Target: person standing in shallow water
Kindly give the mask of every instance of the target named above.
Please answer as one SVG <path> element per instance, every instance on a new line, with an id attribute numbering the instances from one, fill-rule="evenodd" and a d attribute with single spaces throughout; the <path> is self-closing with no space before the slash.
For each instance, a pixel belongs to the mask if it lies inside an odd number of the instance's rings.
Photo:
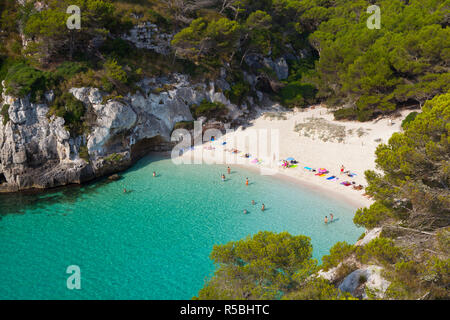
<path id="1" fill-rule="evenodd" d="M 224 180 L 225 182 L 225 178 L 226 179 L 224 174 L 223 173 L 221 177 L 223 182 Z"/>
<path id="2" fill-rule="evenodd" d="M 249 180 L 250 179 L 246 178 L 246 186 L 250 185 L 249 184 Z"/>
<path id="3" fill-rule="evenodd" d="M 252 205 L 255 205 L 255 200 L 252 200 Z"/>
<path id="4" fill-rule="evenodd" d="M 324 221 L 326 225 L 328 222 L 328 218 L 329 217 L 325 216 L 325 220 Z"/>
<path id="5" fill-rule="evenodd" d="M 330 215 L 330 222 L 332 222 L 334 217 L 332 213 Z"/>
<path id="6" fill-rule="evenodd" d="M 262 210 L 264 213 L 265 209 L 265 204 L 262 204 L 261 212 Z"/>
<path id="7" fill-rule="evenodd" d="M 231 168 L 229 166 L 227 169 L 227 172 L 230 176 L 231 172 Z"/>
<path id="8" fill-rule="evenodd" d="M 156 177 L 156 172 L 153 172 L 153 177 Z"/>

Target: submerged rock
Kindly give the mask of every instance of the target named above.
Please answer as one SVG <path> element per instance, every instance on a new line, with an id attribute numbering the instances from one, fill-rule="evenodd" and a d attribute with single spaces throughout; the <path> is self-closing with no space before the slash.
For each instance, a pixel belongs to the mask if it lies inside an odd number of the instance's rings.
<path id="1" fill-rule="evenodd" d="M 113 181 L 117 181 L 121 179 L 121 176 L 117 174 L 115 174 L 110 176 L 109 175 L 108 180 Z"/>

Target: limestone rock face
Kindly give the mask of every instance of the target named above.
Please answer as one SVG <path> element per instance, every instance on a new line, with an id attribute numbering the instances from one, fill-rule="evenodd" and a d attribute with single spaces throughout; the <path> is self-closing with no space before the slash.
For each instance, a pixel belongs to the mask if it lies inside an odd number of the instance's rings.
<path id="1" fill-rule="evenodd" d="M 73 88 L 68 91 L 86 106 L 89 129 L 89 133 L 81 136 L 72 137 L 65 127 L 64 118 L 48 117 L 49 105 L 33 103 L 27 98 L 16 98 L 4 95 L 0 101 L 0 106 L 6 104 L 10 105 L 8 111 L 9 121 L 4 125 L 0 115 L 0 193 L 35 188 L 48 188 L 75 183 L 80 183 L 102 176 L 107 176 L 127 168 L 138 158 L 150 151 L 170 148 L 171 136 L 175 123 L 194 120 L 190 111 L 190 106 L 199 104 L 204 100 L 223 103 L 229 110 L 230 121 L 243 115 L 246 108 L 236 106 L 229 101 L 222 90 L 230 86 L 223 77 L 217 82 L 192 84 L 187 76 L 179 74 L 173 74 L 168 76 L 146 79 L 137 84 L 141 90 L 119 99 L 107 99 L 107 94 L 96 88 Z M 48 104 L 54 100 L 54 92 L 48 92 L 45 96 Z M 80 158 L 80 152 L 83 148 L 83 159 Z"/>
<path id="2" fill-rule="evenodd" d="M 377 238 L 381 235 L 382 229 L 383 228 L 374 228 L 367 232 L 366 232 L 365 236 L 361 240 L 357 241 L 355 245 L 358 246 L 363 246 L 367 244 L 371 241 Z"/>
<path id="3" fill-rule="evenodd" d="M 248 66 L 255 72 L 260 69 L 265 67 L 274 71 L 279 81 L 280 80 L 284 80 L 288 78 L 289 74 L 289 66 L 284 56 L 274 61 L 270 58 L 266 57 L 262 57 L 261 55 L 256 54 L 253 54 L 246 56 L 245 61 Z M 255 81 L 250 80 L 249 82 L 250 84 Z"/>
<path id="4" fill-rule="evenodd" d="M 48 105 L 31 103 L 28 98 L 16 98 L 2 94 L 2 104 L 8 104 L 9 121 L 4 125 L 2 118 L 0 122 L 0 192 L 6 192 L 32 188 L 48 188 L 71 183 L 79 183 L 89 179 L 90 171 L 86 163 L 77 158 L 73 151 L 75 142 L 64 127 L 64 119 L 55 117 L 47 118 Z"/>
<path id="5" fill-rule="evenodd" d="M 153 50 L 158 53 L 166 55 L 171 52 L 171 47 L 170 43 L 173 38 L 173 34 L 169 34 L 160 32 L 158 26 L 149 22 L 145 22 L 135 26 L 130 30 L 128 34 L 123 35 L 122 38 L 131 42 L 138 48 L 143 48 Z"/>

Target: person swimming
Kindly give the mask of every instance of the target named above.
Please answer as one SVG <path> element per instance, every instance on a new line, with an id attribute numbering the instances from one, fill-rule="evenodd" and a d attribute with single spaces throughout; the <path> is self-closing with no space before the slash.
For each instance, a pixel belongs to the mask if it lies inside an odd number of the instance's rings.
<path id="1" fill-rule="evenodd" d="M 123 189 L 124 193 L 128 193 L 127 192 L 126 188 Z"/>
<path id="2" fill-rule="evenodd" d="M 250 185 L 249 184 L 249 180 L 250 179 L 246 178 L 246 186 Z"/>
<path id="3" fill-rule="evenodd" d="M 325 220 L 324 221 L 326 225 L 328 222 L 328 218 L 329 217 L 325 216 Z"/>
<path id="4" fill-rule="evenodd" d="M 252 205 L 255 205 L 255 200 L 252 200 Z"/>
<path id="5" fill-rule="evenodd" d="M 244 210 L 244 214 L 248 214 L 248 212 L 245 208 Z"/>
<path id="6" fill-rule="evenodd" d="M 156 172 L 153 172 L 153 177 L 156 177 Z"/>
<path id="7" fill-rule="evenodd" d="M 330 215 L 330 222 L 332 222 L 334 217 L 332 213 Z"/>
<path id="8" fill-rule="evenodd" d="M 264 213 L 265 209 L 265 204 L 262 204 L 261 212 L 262 210 Z"/>
<path id="9" fill-rule="evenodd" d="M 228 174 L 231 174 L 231 169 L 229 166 L 227 169 Z"/>
<path id="10" fill-rule="evenodd" d="M 223 173 L 221 177 L 223 182 L 224 180 L 225 182 L 226 178 L 224 174 Z"/>

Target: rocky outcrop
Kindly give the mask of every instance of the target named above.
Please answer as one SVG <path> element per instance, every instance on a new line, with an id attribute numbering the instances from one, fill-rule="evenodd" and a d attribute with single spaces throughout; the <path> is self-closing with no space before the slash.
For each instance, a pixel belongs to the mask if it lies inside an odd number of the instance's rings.
<path id="1" fill-rule="evenodd" d="M 3 95 L 1 105 L 8 104 L 9 121 L 5 124 L 0 120 L 0 178 L 1 176 L 0 191 L 9 192 L 32 188 L 49 188 L 70 183 L 81 183 L 88 180 L 92 177 L 92 171 L 86 163 L 78 158 L 75 153 L 77 139 L 72 139 L 64 126 L 64 120 L 60 118 L 48 118 L 48 105 L 31 103 L 27 97 L 21 99 Z"/>
<path id="2" fill-rule="evenodd" d="M 281 57 L 274 61 L 270 58 L 257 54 L 252 54 L 245 57 L 245 62 L 255 74 L 258 74 L 260 69 L 264 68 L 271 69 L 275 74 L 278 80 L 284 80 L 288 78 L 289 74 L 289 68 L 286 57 Z M 255 82 L 250 80 L 249 83 Z"/>
<path id="3" fill-rule="evenodd" d="M 358 246 L 363 246 L 367 244 L 371 241 L 381 236 L 382 228 L 375 228 L 368 231 L 366 232 L 364 237 L 358 241 L 357 241 L 355 245 Z"/>
<path id="4" fill-rule="evenodd" d="M 379 298 L 383 298 L 385 293 L 389 286 L 390 282 L 384 279 L 381 274 L 383 268 L 376 266 L 371 265 L 354 271 L 347 276 L 342 282 L 339 286 L 339 289 L 344 292 L 348 292 L 354 296 L 364 299 L 368 299 L 368 293 L 374 297 Z"/>
<path id="5" fill-rule="evenodd" d="M 139 83 L 140 91 L 119 99 L 107 99 L 106 94 L 95 88 L 73 88 L 69 90 L 75 98 L 83 102 L 94 120 L 90 124 L 90 133 L 85 136 L 71 137 L 64 125 L 64 119 L 57 117 L 48 117 L 49 105 L 32 103 L 28 98 L 16 98 L 3 95 L 0 105 L 9 104 L 8 115 L 10 120 L 3 126 L 3 119 L 0 115 L 0 192 L 9 192 L 34 188 L 42 189 L 76 183 L 82 183 L 98 177 L 109 175 L 127 168 L 149 151 L 171 148 L 171 134 L 176 123 L 193 120 L 189 107 L 205 100 L 222 103 L 229 108 L 230 119 L 236 119 L 243 114 L 242 110 L 227 99 L 216 83 L 202 84 L 191 84 L 187 76 L 175 74 L 165 77 L 146 79 Z M 84 160 L 80 158 L 80 149 L 88 150 L 88 160 L 84 151 Z M 50 91 L 45 97 L 51 102 L 53 95 Z"/>
<path id="6" fill-rule="evenodd" d="M 164 33 L 159 30 L 158 26 L 149 22 L 145 22 L 134 26 L 128 33 L 123 35 L 121 39 L 127 40 L 133 43 L 137 48 L 141 48 L 153 50 L 160 54 L 167 55 L 171 52 L 171 45 L 170 43 L 173 38 L 173 34 Z"/>

